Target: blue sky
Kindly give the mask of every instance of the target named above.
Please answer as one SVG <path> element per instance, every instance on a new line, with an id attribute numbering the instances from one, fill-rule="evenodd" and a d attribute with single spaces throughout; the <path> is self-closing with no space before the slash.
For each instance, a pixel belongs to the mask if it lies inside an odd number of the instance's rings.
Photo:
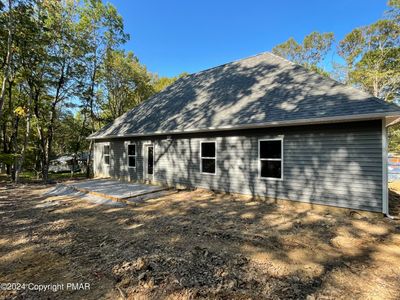
<path id="1" fill-rule="evenodd" d="M 151 72 L 155 72 L 162 76 L 173 76 L 185 71 L 191 73 L 262 52 L 271 50 L 273 46 L 282 42 L 291 36 L 300 41 L 304 36 L 313 31 L 325 32 L 330 31 L 334 32 L 337 40 L 356 27 L 369 24 L 381 18 L 386 7 L 386 0 L 310 0 L 296 1 L 260 0 L 256 1 L 246 0 L 239 1 L 233 0 L 169 1 L 141 0 L 114 0 L 110 1 L 124 18 L 125 29 L 131 36 L 131 40 L 123 47 L 127 50 L 132 50 L 147 67 Z"/>

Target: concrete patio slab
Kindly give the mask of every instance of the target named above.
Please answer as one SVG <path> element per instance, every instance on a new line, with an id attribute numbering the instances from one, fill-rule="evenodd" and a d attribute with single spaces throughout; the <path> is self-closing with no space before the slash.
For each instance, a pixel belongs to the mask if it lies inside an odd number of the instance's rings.
<path id="1" fill-rule="evenodd" d="M 97 205 L 103 205 L 115 207 L 124 207 L 128 204 L 121 201 L 114 201 L 110 199 L 103 197 L 98 196 L 83 192 L 77 190 L 64 184 L 58 184 L 51 188 L 43 194 L 46 196 L 50 196 L 51 197 L 55 196 L 66 197 L 72 197 L 84 200 Z M 50 205 L 57 202 L 53 200 L 49 204 L 43 203 L 45 204 L 39 204 L 38 207 L 42 206 Z"/>
<path id="2" fill-rule="evenodd" d="M 124 200 L 132 198 L 141 197 L 145 195 L 167 190 L 169 188 L 136 183 L 122 182 L 114 180 L 108 179 L 91 179 L 93 180 L 88 180 L 72 183 L 67 184 L 68 186 L 73 188 L 78 191 L 91 194 L 118 201 Z"/>

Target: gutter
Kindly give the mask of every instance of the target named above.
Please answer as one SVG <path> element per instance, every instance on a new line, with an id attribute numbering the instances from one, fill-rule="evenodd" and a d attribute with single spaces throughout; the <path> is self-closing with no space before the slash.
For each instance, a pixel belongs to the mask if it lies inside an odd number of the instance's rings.
<path id="1" fill-rule="evenodd" d="M 119 138 L 142 137 L 165 135 L 172 135 L 192 133 L 199 133 L 223 131 L 237 130 L 250 129 L 263 128 L 276 127 L 291 126 L 310 125 L 331 123 L 335 123 L 355 121 L 378 120 L 387 117 L 396 117 L 399 119 L 400 111 L 398 112 L 384 113 L 364 114 L 348 116 L 342 116 L 301 119 L 295 120 L 285 121 L 267 122 L 255 124 L 239 125 L 215 127 L 209 127 L 202 129 L 173 130 L 171 131 L 158 131 L 146 133 L 120 134 L 116 135 L 90 136 L 85 139 L 92 140 L 110 139 Z"/>

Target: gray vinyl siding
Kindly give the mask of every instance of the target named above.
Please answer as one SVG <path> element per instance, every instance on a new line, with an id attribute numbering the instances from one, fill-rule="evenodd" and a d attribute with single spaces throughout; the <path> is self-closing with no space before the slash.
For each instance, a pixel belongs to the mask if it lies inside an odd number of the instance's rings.
<path id="1" fill-rule="evenodd" d="M 176 135 L 169 139 L 163 136 L 146 138 L 146 142 L 153 141 L 155 148 L 155 171 L 154 180 L 162 184 L 173 186 L 178 184 L 193 187 L 201 187 L 214 190 L 263 196 L 278 199 L 285 199 L 375 211 L 382 211 L 382 140 L 381 121 L 371 121 L 340 124 L 330 124 L 314 126 L 300 126 L 234 131 L 204 134 Z M 283 137 L 283 180 L 259 179 L 258 140 Z M 124 180 L 142 180 L 143 173 L 142 148 L 144 140 L 135 138 L 138 153 L 136 170 L 127 170 L 127 151 L 122 140 L 110 140 L 112 156 L 109 176 Z M 200 174 L 200 141 L 209 140 L 217 142 L 217 162 L 216 175 Z M 100 142 L 95 145 L 95 176 L 105 173 L 97 162 Z"/>
<path id="2" fill-rule="evenodd" d="M 96 142 L 94 145 L 94 171 L 95 177 L 110 177 L 126 181 L 139 181 L 143 180 L 143 164 L 142 145 L 143 141 L 137 140 L 111 140 L 109 141 Z M 136 168 L 132 168 L 128 167 L 127 143 L 136 143 Z M 110 145 L 110 165 L 108 166 L 104 164 L 103 146 L 108 144 Z"/>

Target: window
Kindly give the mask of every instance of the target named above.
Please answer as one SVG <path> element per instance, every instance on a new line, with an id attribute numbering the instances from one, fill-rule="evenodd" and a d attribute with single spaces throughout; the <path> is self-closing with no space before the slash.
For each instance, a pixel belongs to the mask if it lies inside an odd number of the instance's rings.
<path id="1" fill-rule="evenodd" d="M 103 151 L 104 161 L 105 164 L 108 165 L 110 164 L 110 146 L 108 145 L 104 145 Z"/>
<path id="2" fill-rule="evenodd" d="M 216 142 L 201 142 L 201 151 L 200 155 L 201 161 L 201 173 L 212 174 L 216 174 Z"/>
<path id="3" fill-rule="evenodd" d="M 133 168 L 137 167 L 136 166 L 136 145 L 134 144 L 129 144 L 127 145 L 128 149 L 128 167 Z"/>
<path id="4" fill-rule="evenodd" d="M 283 160 L 282 156 L 283 140 L 281 139 L 272 139 L 270 140 L 259 140 L 259 174 L 260 178 L 277 179 L 282 179 L 283 171 Z"/>

